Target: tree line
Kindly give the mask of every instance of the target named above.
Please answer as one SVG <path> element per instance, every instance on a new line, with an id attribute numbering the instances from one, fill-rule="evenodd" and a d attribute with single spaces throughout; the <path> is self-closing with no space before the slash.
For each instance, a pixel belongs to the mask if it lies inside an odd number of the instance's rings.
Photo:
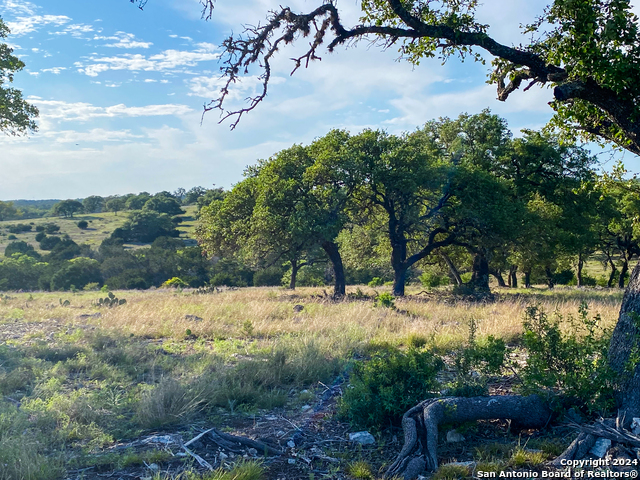
<path id="1" fill-rule="evenodd" d="M 322 262 L 330 264 L 336 295 L 343 295 L 349 274 L 365 269 L 392 278 L 394 295 L 404 295 L 406 283 L 423 270 L 447 274 L 458 287 L 488 290 L 490 275 L 495 277 L 500 285 L 517 287 L 519 272 L 526 287 L 541 279 L 551 288 L 574 270 L 579 287 L 593 281 L 583 273 L 585 262 L 596 253 L 610 272 L 606 286 L 624 286 L 631 258 L 639 254 L 636 220 L 640 187 L 636 179 L 626 179 L 621 166 L 609 175 L 597 175 L 597 159 L 581 146 L 558 138 L 553 133 L 524 130 L 521 137 L 514 139 L 505 120 L 485 110 L 479 114 L 433 120 L 413 132 L 395 136 L 379 130 L 367 130 L 355 135 L 336 129 L 307 146 L 295 145 L 246 170 L 245 177 L 225 197 L 203 208 L 198 235 L 202 247 L 210 255 L 235 258 L 255 269 L 286 263 L 290 269 L 290 287 L 294 289 L 298 272 Z M 471 274 L 467 280 L 461 272 L 466 270 Z"/>

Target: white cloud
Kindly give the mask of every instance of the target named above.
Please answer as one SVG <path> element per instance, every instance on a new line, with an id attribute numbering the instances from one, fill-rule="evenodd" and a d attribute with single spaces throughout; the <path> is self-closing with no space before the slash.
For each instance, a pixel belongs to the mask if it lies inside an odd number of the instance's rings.
<path id="1" fill-rule="evenodd" d="M 136 40 L 134 34 L 119 31 L 112 36 L 95 36 L 93 40 L 114 40 L 114 43 L 109 43 L 102 45 L 106 47 L 131 49 L 136 48 L 142 48 L 146 49 L 150 47 L 154 43 L 150 42 L 145 42 Z"/>
<path id="2" fill-rule="evenodd" d="M 43 69 L 40 71 L 43 73 L 52 73 L 56 75 L 58 75 L 63 71 L 67 69 L 66 67 L 55 67 L 51 68 Z"/>
<path id="3" fill-rule="evenodd" d="M 61 26 L 71 21 L 71 18 L 63 15 L 34 15 L 27 17 L 17 17 L 15 21 L 6 22 L 13 36 L 21 36 L 33 32 L 46 25 L 52 25 Z"/>
<path id="4" fill-rule="evenodd" d="M 56 131 L 49 131 L 44 134 L 45 137 L 51 138 L 57 143 L 93 143 L 130 141 L 136 139 L 140 139 L 146 137 L 143 135 L 135 135 L 129 130 L 119 130 L 113 131 L 100 128 L 95 128 L 85 132 L 81 132 L 72 130 Z"/>
<path id="5" fill-rule="evenodd" d="M 16 15 L 18 14 L 31 15 L 35 14 L 36 9 L 36 5 L 27 1 L 4 0 L 2 6 L 4 10 Z"/>
<path id="6" fill-rule="evenodd" d="M 107 57 L 91 57 L 89 61 L 94 62 L 88 65 L 84 65 L 79 62 L 76 63 L 79 72 L 89 76 L 97 76 L 102 72 L 110 70 L 151 71 L 172 71 L 179 67 L 196 66 L 199 62 L 217 60 L 221 54 L 213 51 L 215 46 L 211 44 L 206 44 L 207 46 L 191 51 L 166 50 L 159 54 L 152 55 L 148 57 L 141 54 L 124 54 L 119 56 Z"/>
<path id="7" fill-rule="evenodd" d="M 75 121 L 87 121 L 96 118 L 131 117 L 158 116 L 183 116 L 193 111 L 189 106 L 177 104 L 151 105 L 136 107 L 128 107 L 124 104 L 120 104 L 107 107 L 100 107 L 87 103 L 81 102 L 71 103 L 55 100 L 41 100 L 30 97 L 34 104 L 36 104 L 40 110 L 40 116 L 42 120 Z"/>
<path id="8" fill-rule="evenodd" d="M 53 32 L 53 34 L 58 35 L 66 35 L 68 34 L 76 38 L 87 38 L 82 36 L 84 35 L 93 32 L 94 30 L 93 26 L 85 24 L 73 24 L 66 27 L 62 31 Z"/>
<path id="9" fill-rule="evenodd" d="M 154 79 L 145 79 L 144 82 L 147 83 L 155 83 L 158 81 Z"/>

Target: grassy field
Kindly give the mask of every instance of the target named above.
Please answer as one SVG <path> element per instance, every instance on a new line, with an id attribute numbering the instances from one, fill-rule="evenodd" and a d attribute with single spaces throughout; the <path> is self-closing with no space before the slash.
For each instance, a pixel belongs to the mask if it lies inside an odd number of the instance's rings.
<path id="1" fill-rule="evenodd" d="M 0 297 L 0 479 L 102 478 L 109 473 L 121 478 L 251 480 L 262 478 L 377 478 L 401 447 L 394 429 L 376 433 L 377 445 L 370 447 L 355 446 L 345 440 L 352 427 L 335 415 L 335 398 L 317 408 L 333 383 L 354 361 L 365 358 L 382 345 L 402 349 L 415 342 L 445 354 L 465 342 L 471 321 L 477 326 L 477 338 L 493 335 L 504 338 L 517 354 L 526 306 L 537 303 L 547 311 L 576 316 L 581 302 L 588 302 L 591 315 L 600 314 L 604 325 L 612 326 L 617 318 L 622 292 L 590 289 L 537 289 L 499 292 L 497 302 L 471 303 L 446 295 L 416 295 L 396 300 L 396 309 L 375 307 L 372 296 L 383 291 L 349 286 L 349 301 L 332 302 L 320 288 L 306 288 L 292 292 L 275 288 L 248 288 L 201 294 L 180 290 L 120 291 L 113 293 L 127 303 L 110 309 L 95 306 L 101 292 L 59 293 L 11 293 Z M 503 462 L 503 467 L 539 462 L 510 433 L 502 431 L 489 443 L 471 432 L 465 444 L 445 449 L 443 461 L 472 458 Z M 188 439 L 211 427 L 252 438 L 265 437 L 287 451 L 284 456 L 264 458 L 257 451 L 225 452 L 207 442 L 195 442 L 191 450 L 218 469 L 213 474 L 168 439 Z M 551 456 L 567 439 L 532 438 L 530 442 Z M 445 467 L 439 478 L 466 478 L 447 475 Z M 296 435 L 300 436 L 293 447 L 286 445 Z"/>
<path id="2" fill-rule="evenodd" d="M 7 226 L 21 223 L 32 225 L 32 231 L 14 234 L 17 240 L 25 241 L 30 244 L 41 253 L 47 253 L 39 250 L 39 244 L 35 240 L 37 226 L 53 223 L 60 227 L 59 235 L 68 235 L 78 244 L 89 244 L 93 249 L 97 249 L 102 241 L 109 236 L 117 228 L 122 226 L 127 219 L 127 212 L 120 212 L 116 215 L 112 212 L 105 213 L 79 214 L 72 218 L 56 217 L 49 217 L 34 219 L 4 221 L 0 222 L 0 255 L 3 255 L 6 247 L 12 241 L 8 237 L 12 234 L 7 231 Z M 192 234 L 196 223 L 195 217 L 196 211 L 196 205 L 183 207 L 186 212 L 183 216 L 184 222 L 178 226 L 182 238 L 189 239 L 193 238 Z M 81 220 L 86 220 L 90 226 L 85 230 L 78 228 L 77 223 Z M 132 249 L 141 245 L 127 245 Z"/>

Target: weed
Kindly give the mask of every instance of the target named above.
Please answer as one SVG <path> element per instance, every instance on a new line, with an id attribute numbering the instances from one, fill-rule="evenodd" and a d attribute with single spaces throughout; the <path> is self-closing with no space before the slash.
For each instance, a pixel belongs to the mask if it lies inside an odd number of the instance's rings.
<path id="1" fill-rule="evenodd" d="M 465 479 L 469 477 L 471 473 L 469 468 L 465 466 L 457 465 L 441 465 L 431 478 L 433 480 L 460 480 Z"/>
<path id="2" fill-rule="evenodd" d="M 347 473 L 351 476 L 357 479 L 362 480 L 366 480 L 373 479 L 373 474 L 370 466 L 366 461 L 360 460 L 352 463 L 348 465 L 347 469 Z"/>
<path id="3" fill-rule="evenodd" d="M 375 297 L 374 306 L 392 309 L 395 309 L 395 297 L 391 294 L 387 292 L 382 292 L 384 293 L 379 294 Z"/>
<path id="4" fill-rule="evenodd" d="M 156 387 L 144 394 L 138 404 L 137 413 L 137 418 L 140 424 L 145 427 L 151 428 L 175 424 L 183 421 L 197 411 L 201 406 L 202 400 L 196 393 L 185 388 L 178 382 L 172 379 L 164 379 Z"/>
<path id="5" fill-rule="evenodd" d="M 516 447 L 511 456 L 508 463 L 512 466 L 518 468 L 528 466 L 534 466 L 538 465 L 542 463 L 546 460 L 546 455 L 542 452 L 538 452 L 527 450 L 521 447 Z"/>

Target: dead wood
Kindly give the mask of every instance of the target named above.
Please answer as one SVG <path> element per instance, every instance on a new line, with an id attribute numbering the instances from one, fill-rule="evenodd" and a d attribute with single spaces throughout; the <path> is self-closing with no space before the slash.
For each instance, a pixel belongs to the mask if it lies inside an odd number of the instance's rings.
<path id="1" fill-rule="evenodd" d="M 500 419 L 511 420 L 512 424 L 527 428 L 541 428 L 547 425 L 553 414 L 545 402 L 537 395 L 523 397 L 519 396 L 463 397 L 452 397 L 427 400 L 410 409 L 403 417 L 402 422 L 405 443 L 395 462 L 391 465 L 385 474 L 387 478 L 400 477 L 406 480 L 415 479 L 423 470 L 434 471 L 438 466 L 437 458 L 438 426 L 443 423 L 452 424 L 478 420 Z"/>

